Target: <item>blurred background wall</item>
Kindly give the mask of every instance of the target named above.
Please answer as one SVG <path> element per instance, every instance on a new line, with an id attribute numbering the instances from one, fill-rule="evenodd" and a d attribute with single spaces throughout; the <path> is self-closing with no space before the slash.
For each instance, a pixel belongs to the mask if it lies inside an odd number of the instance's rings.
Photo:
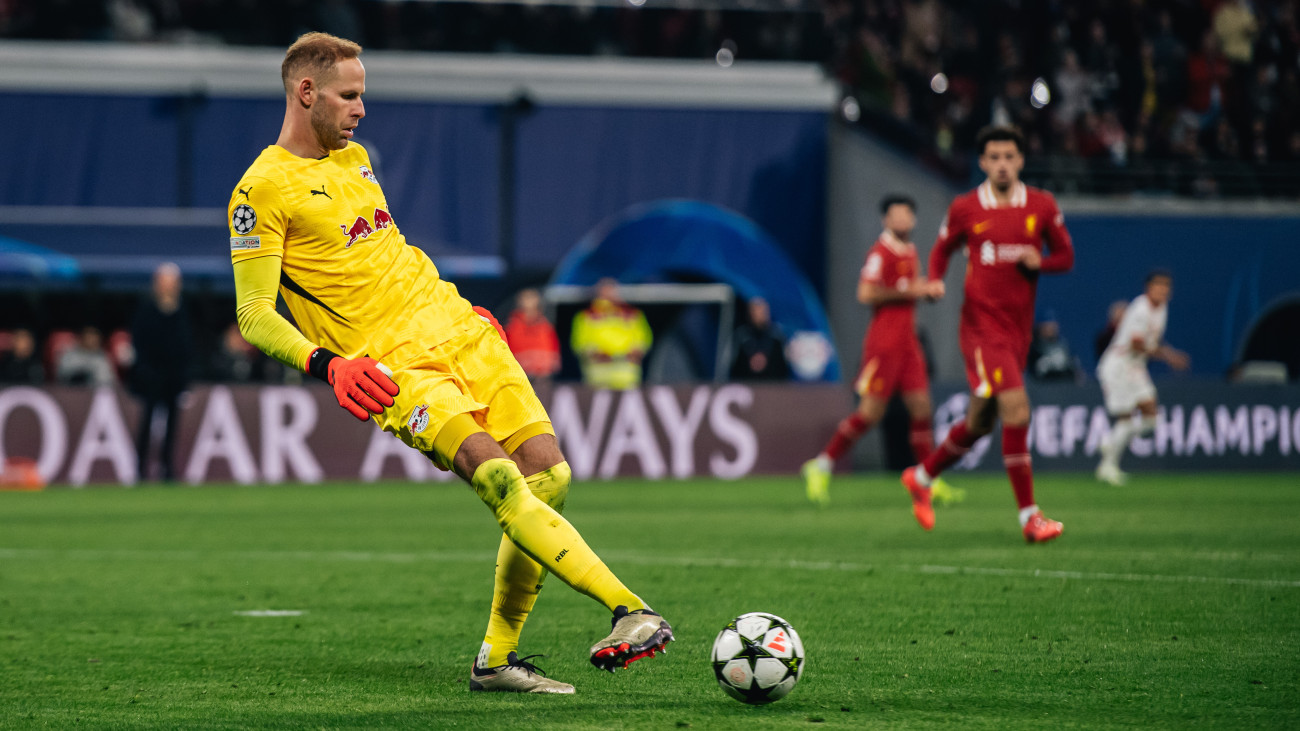
<path id="1" fill-rule="evenodd" d="M 506 316 L 521 288 L 559 284 L 565 272 L 594 279 L 611 257 L 579 259 L 644 210 L 713 211 L 625 239 L 674 263 L 656 268 L 623 255 L 629 285 L 726 285 L 730 301 L 637 289 L 655 335 L 650 382 L 678 384 L 725 380 L 733 327 L 745 324 L 746 298 L 765 295 L 796 367 L 792 379 L 837 384 L 847 396 L 870 315 L 852 296 L 866 249 L 880 232 L 879 199 L 903 192 L 919 201 L 917 243 L 924 260 L 951 198 L 979 181 L 972 139 L 984 123 L 1016 123 L 1028 136 L 1027 182 L 1056 192 L 1078 252 L 1075 271 L 1041 282 L 1036 320 L 1057 322 L 1075 357 L 1075 387 L 1093 390 L 1094 342 L 1112 302 L 1132 299 L 1149 269 L 1168 268 L 1176 283 L 1167 339 L 1192 355 L 1190 374 L 1157 373 L 1158 380 L 1216 388 L 1239 378 L 1247 361 L 1279 362 L 1288 381 L 1300 376 L 1300 118 L 1300 38 L 1295 1 L 967 3 L 950 0 L 699 0 L 667 7 L 653 1 L 532 4 L 358 0 L 246 2 L 192 0 L 11 0 L 0 3 L 0 92 L 10 129 L 0 184 L 0 353 L 20 330 L 35 333 L 45 384 L 55 381 L 55 356 L 87 325 L 102 331 L 121 378 L 130 375 L 128 324 L 156 266 L 171 260 L 183 269 L 198 381 L 292 384 L 300 379 L 242 350 L 234 322 L 225 212 L 233 184 L 278 131 L 284 103 L 277 70 L 286 44 L 306 30 L 325 30 L 362 41 L 368 73 L 367 112 L 357 139 L 369 149 L 400 228 L 469 298 Z M 963 380 L 956 336 L 960 296 L 918 310 L 934 381 L 950 388 Z M 549 313 L 565 337 L 579 301 L 551 299 Z M 885 454 L 874 437 L 857 450 L 858 466 L 883 465 Z M 725 219 L 730 233 L 704 246 L 687 234 Z M 557 381 L 576 380 L 579 372 L 566 342 Z M 960 292 L 961 266 L 951 267 L 948 291 Z M 247 357 L 256 367 L 230 370 L 229 362 Z M 719 251 L 745 263 L 721 265 Z"/>

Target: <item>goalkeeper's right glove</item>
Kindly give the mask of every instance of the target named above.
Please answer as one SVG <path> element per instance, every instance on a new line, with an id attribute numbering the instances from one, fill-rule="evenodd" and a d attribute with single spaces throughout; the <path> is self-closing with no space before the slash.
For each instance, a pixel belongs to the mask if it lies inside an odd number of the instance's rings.
<path id="1" fill-rule="evenodd" d="M 394 405 L 393 396 L 398 395 L 400 388 L 391 378 L 391 371 L 380 363 L 367 356 L 354 359 L 347 359 L 324 348 L 317 348 L 308 358 L 308 372 L 333 386 L 336 398 L 341 406 L 358 419 L 364 421 L 368 420 L 371 414 L 381 414 L 385 408 Z"/>

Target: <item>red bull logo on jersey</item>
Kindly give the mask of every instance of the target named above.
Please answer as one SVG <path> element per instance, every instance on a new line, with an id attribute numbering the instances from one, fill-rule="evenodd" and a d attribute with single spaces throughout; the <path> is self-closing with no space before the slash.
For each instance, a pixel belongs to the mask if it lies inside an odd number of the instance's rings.
<path id="1" fill-rule="evenodd" d="M 393 219 L 387 211 L 381 208 L 376 208 L 373 217 L 373 224 L 363 216 L 357 216 L 354 222 L 350 225 L 339 224 L 344 236 L 348 237 L 348 241 L 344 248 L 349 248 L 358 241 L 368 237 L 376 231 L 392 227 L 394 223 Z"/>
<path id="2" fill-rule="evenodd" d="M 412 434 L 419 434 L 427 428 L 429 421 L 428 407 L 427 404 L 421 404 L 415 408 L 407 422 L 407 427 Z"/>
<path id="3" fill-rule="evenodd" d="M 378 184 L 377 178 L 371 169 L 365 165 L 361 165 L 359 168 L 360 175 L 366 180 L 373 183 Z"/>
<path id="4" fill-rule="evenodd" d="M 370 223 L 362 216 L 357 216 L 351 226 L 346 226 L 340 223 L 340 227 L 348 238 L 345 248 L 349 248 L 359 240 L 367 237 L 373 233 L 374 229 Z"/>

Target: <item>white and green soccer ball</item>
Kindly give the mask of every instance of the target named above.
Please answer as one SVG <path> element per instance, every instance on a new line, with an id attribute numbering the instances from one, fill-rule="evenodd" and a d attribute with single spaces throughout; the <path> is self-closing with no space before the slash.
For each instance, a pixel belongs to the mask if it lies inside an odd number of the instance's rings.
<path id="1" fill-rule="evenodd" d="M 786 621 L 775 615 L 762 612 L 752 612 L 740 616 L 728 623 L 717 636 L 713 645 L 711 660 L 716 679 L 723 690 L 732 697 L 744 703 L 759 705 L 773 702 L 787 696 L 801 677 L 804 663 L 804 649 L 799 635 Z"/>

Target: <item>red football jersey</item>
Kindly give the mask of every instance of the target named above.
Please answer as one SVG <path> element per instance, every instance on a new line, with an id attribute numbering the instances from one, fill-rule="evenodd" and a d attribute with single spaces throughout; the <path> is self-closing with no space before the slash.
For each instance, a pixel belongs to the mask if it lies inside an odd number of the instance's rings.
<path id="1" fill-rule="evenodd" d="M 1074 249 L 1055 199 L 1050 193 L 1019 183 L 1013 191 L 1009 205 L 999 206 L 987 181 L 974 190 L 958 197 L 951 204 L 930 258 L 930 278 L 943 278 L 953 251 L 964 244 L 968 261 L 960 327 L 962 342 L 977 343 L 1009 349 L 1024 359 L 1031 341 L 1038 274 L 1018 265 L 1019 256 L 1028 248 L 1041 251 L 1045 242 L 1049 253 L 1042 257 L 1040 272 L 1046 273 L 1064 272 L 1073 267 Z"/>
<path id="2" fill-rule="evenodd" d="M 869 251 L 860 275 L 860 281 L 893 289 L 905 291 L 919 279 L 919 261 L 915 246 L 910 242 L 902 242 L 889 231 L 884 231 Z M 915 340 L 915 314 L 916 304 L 914 300 L 899 300 L 876 305 L 864 343 L 864 349 L 876 352 Z"/>

